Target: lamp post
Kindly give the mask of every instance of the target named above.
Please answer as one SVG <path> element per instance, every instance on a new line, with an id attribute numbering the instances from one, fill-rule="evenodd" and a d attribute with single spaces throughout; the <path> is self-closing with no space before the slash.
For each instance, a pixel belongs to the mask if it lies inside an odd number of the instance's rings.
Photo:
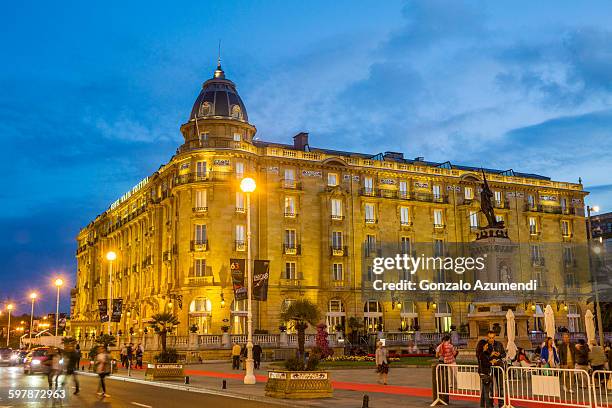
<path id="1" fill-rule="evenodd" d="M 247 178 L 242 179 L 240 186 L 241 190 L 246 193 L 246 207 L 247 229 L 247 283 L 248 303 L 247 326 L 248 327 L 247 348 L 246 371 L 244 379 L 244 384 L 251 385 L 256 383 L 256 378 L 254 374 L 253 346 L 252 335 L 252 288 L 251 251 L 251 229 L 250 206 L 250 194 L 255 191 L 256 187 L 255 179 Z"/>
<path id="2" fill-rule="evenodd" d="M 13 308 L 13 306 L 12 304 L 8 304 L 6 307 L 8 312 L 8 316 L 7 333 L 6 345 L 8 348 L 9 344 L 10 334 L 10 330 L 11 312 Z"/>
<path id="3" fill-rule="evenodd" d="M 587 232 L 588 248 L 589 269 L 591 270 L 594 287 L 595 294 L 596 312 L 596 317 L 598 324 L 598 335 L 601 346 L 605 345 L 604 344 L 603 321 L 602 320 L 600 303 L 599 298 L 598 281 L 596 273 L 593 273 L 592 256 L 591 252 L 592 248 L 593 231 L 592 226 L 591 212 L 599 212 L 599 206 L 594 206 L 592 207 L 587 205 Z"/>
<path id="4" fill-rule="evenodd" d="M 31 315 L 29 331 L 29 342 L 28 349 L 32 348 L 31 347 L 32 341 L 31 342 L 32 336 L 33 324 L 34 304 L 37 297 L 37 293 L 33 292 L 30 294 L 31 304 Z"/>
<path id="5" fill-rule="evenodd" d="M 57 278 L 54 283 L 57 289 L 56 306 L 56 315 L 55 330 L 55 334 L 56 338 L 58 336 L 59 322 L 59 309 L 60 293 L 60 289 L 64 282 L 61 278 Z"/>
<path id="6" fill-rule="evenodd" d="M 114 251 L 110 251 L 106 253 L 106 258 L 109 263 L 109 278 L 108 291 L 109 299 L 107 307 L 108 323 L 107 334 L 111 336 L 111 328 L 112 306 L 113 297 L 112 288 L 113 261 L 116 260 L 117 255 Z"/>

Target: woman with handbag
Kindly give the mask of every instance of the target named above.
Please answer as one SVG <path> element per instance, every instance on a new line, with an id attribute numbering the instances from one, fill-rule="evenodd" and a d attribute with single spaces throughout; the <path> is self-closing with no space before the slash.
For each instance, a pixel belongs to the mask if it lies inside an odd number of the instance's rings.
<path id="1" fill-rule="evenodd" d="M 547 337 L 545 341 L 544 346 L 541 351 L 540 358 L 541 363 L 543 367 L 550 368 L 555 368 L 559 367 L 560 362 L 554 342 L 551 337 Z"/>
<path id="2" fill-rule="evenodd" d="M 387 386 L 387 378 L 389 370 L 388 357 L 388 352 L 381 341 L 377 342 L 377 347 L 376 351 L 375 356 L 377 371 L 379 375 L 378 383 L 382 383 Z"/>

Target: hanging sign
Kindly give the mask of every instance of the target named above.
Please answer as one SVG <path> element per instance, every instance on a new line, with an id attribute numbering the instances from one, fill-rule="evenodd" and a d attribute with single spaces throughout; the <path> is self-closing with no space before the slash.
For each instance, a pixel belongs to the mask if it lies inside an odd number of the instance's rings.
<path id="1" fill-rule="evenodd" d="M 106 299 L 98 299 L 98 308 L 99 312 L 100 322 L 104 323 L 109 321 L 108 308 L 108 300 Z"/>
<path id="2" fill-rule="evenodd" d="M 269 268 L 270 260 L 254 260 L 253 287 L 253 299 L 261 301 L 267 301 L 267 295 L 269 276 Z"/>
<path id="3" fill-rule="evenodd" d="M 247 289 L 245 286 L 245 259 L 230 259 L 230 268 L 232 280 L 234 295 L 234 300 L 242 300 L 247 299 Z"/>
<path id="4" fill-rule="evenodd" d="M 111 322 L 120 322 L 121 320 L 122 308 L 122 298 L 116 298 L 118 299 L 113 299 L 112 303 L 112 307 Z"/>

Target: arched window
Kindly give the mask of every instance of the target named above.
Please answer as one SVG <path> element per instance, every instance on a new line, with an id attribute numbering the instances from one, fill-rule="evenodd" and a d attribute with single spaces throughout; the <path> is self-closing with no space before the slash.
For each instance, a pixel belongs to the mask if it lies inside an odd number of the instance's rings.
<path id="1" fill-rule="evenodd" d="M 380 329 L 382 332 L 383 328 L 383 311 L 382 306 L 379 301 L 373 300 L 367 300 L 364 305 L 364 321 L 365 329 L 369 332 L 376 332 Z"/>
<path id="2" fill-rule="evenodd" d="M 203 102 L 200 107 L 200 116 L 206 116 L 210 115 L 212 111 L 212 107 L 210 103 L 208 102 Z"/>
<path id="3" fill-rule="evenodd" d="M 400 314 L 401 324 L 401 329 L 407 331 L 414 331 L 418 325 L 418 316 L 417 307 L 415 302 L 403 302 L 401 306 Z"/>
<path id="4" fill-rule="evenodd" d="M 246 332 L 248 312 L 247 305 L 247 299 L 239 300 L 238 301 L 234 300 L 231 305 L 231 330 L 232 334 L 245 334 Z"/>
<path id="5" fill-rule="evenodd" d="M 326 319 L 327 331 L 332 333 L 337 331 L 337 326 L 343 328 L 340 330 L 344 331 L 346 316 L 344 305 L 341 299 L 331 299 L 328 303 L 328 309 L 326 315 Z"/>
<path id="6" fill-rule="evenodd" d="M 211 330 L 211 321 L 212 303 L 207 297 L 198 297 L 191 301 L 189 308 L 189 328 L 195 326 L 198 334 L 210 334 Z"/>
<path id="7" fill-rule="evenodd" d="M 440 302 L 437 306 L 435 316 L 436 328 L 437 332 L 442 333 L 451 331 L 450 327 L 452 324 L 452 311 L 450 305 L 446 302 Z"/>
<path id="8" fill-rule="evenodd" d="M 231 117 L 237 119 L 242 119 L 242 113 L 241 109 L 239 105 L 233 105 L 231 109 Z"/>

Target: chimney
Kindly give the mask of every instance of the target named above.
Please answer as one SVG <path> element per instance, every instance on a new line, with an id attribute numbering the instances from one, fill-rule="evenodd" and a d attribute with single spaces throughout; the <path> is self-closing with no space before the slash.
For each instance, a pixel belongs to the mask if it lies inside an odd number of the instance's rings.
<path id="1" fill-rule="evenodd" d="M 299 150 L 305 151 L 308 146 L 308 138 L 309 134 L 306 132 L 300 132 L 293 137 L 294 144 L 294 148 L 298 149 Z"/>

